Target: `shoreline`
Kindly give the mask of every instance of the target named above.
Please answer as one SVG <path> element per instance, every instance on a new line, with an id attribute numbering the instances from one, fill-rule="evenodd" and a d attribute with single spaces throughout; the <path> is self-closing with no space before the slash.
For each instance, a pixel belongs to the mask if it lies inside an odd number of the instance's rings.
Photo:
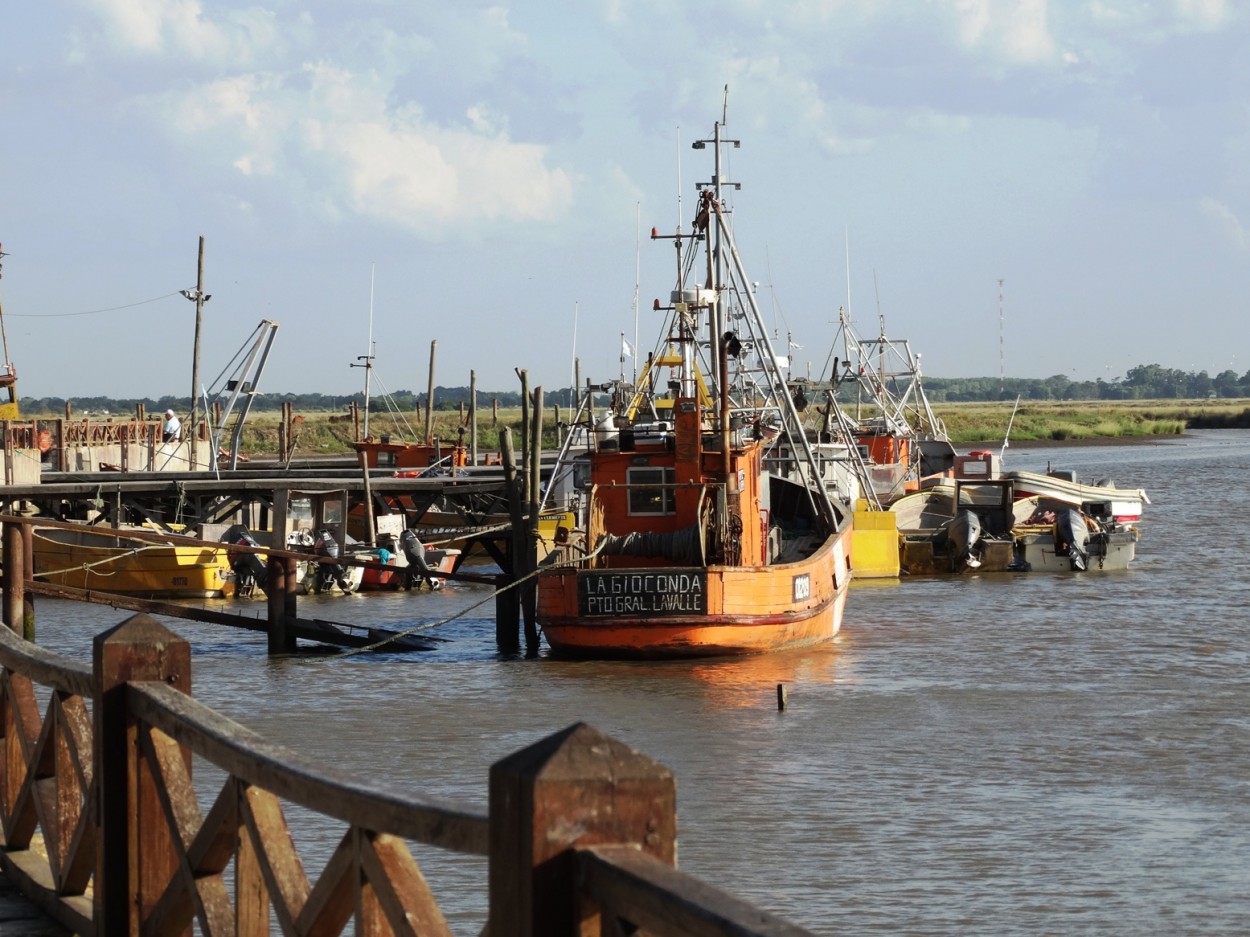
<path id="1" fill-rule="evenodd" d="M 1140 446 L 1168 445 L 1187 438 L 1193 438 L 1189 432 L 1178 434 L 1156 434 L 1152 435 L 1068 438 L 1060 440 L 1046 439 L 1033 439 L 1008 442 L 1007 450 L 1018 449 L 1058 448 L 1104 446 Z M 1002 447 L 1002 441 L 986 441 L 957 444 L 955 449 L 986 449 L 990 451 L 999 451 Z"/>

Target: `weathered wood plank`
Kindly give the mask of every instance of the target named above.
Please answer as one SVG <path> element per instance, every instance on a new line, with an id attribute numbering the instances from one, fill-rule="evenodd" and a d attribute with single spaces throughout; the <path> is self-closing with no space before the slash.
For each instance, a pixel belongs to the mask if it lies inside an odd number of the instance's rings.
<path id="1" fill-rule="evenodd" d="M 0 629 L 0 664 L 12 674 L 19 674 L 33 682 L 68 695 L 92 698 L 94 693 L 92 668 L 24 641 L 7 629 Z"/>
<path id="2" fill-rule="evenodd" d="M 606 913 L 618 915 L 657 937 L 811 937 L 811 932 L 783 920 L 686 874 L 642 851 L 628 846 L 600 845 L 576 850 L 579 875 L 585 893 L 599 903 Z"/>
<path id="3" fill-rule="evenodd" d="M 235 933 L 244 937 L 264 937 L 270 932 L 269 895 L 257 851 L 251 837 L 244 831 L 238 838 L 238 845 L 235 857 Z M 226 786 L 229 790 L 233 801 L 237 832 L 242 822 L 241 813 L 238 808 L 243 796 L 244 786 L 232 778 Z"/>
<path id="4" fill-rule="evenodd" d="M 360 886 L 356 838 L 353 831 L 349 830 L 340 841 L 319 877 L 301 911 L 298 923 L 300 934 L 339 934 L 351 918 L 356 906 L 356 894 Z"/>
<path id="5" fill-rule="evenodd" d="M 296 923 L 306 904 L 310 891 L 309 882 L 291 836 L 279 800 L 271 794 L 254 786 L 244 789 L 241 805 L 246 835 L 250 838 L 265 885 L 271 897 L 273 910 L 285 932 L 297 932 Z"/>
<path id="6" fill-rule="evenodd" d="M 451 932 L 430 888 L 404 841 L 388 834 L 362 834 L 361 865 L 365 877 L 371 886 L 379 908 L 394 925 L 395 933 L 411 932 L 424 937 L 451 937 Z"/>
<path id="7" fill-rule="evenodd" d="M 390 832 L 411 840 L 469 854 L 486 855 L 488 819 L 443 801 L 397 794 L 392 790 L 355 779 L 270 741 L 188 697 L 154 683 L 132 687 L 131 706 L 136 717 L 168 734 L 241 781 L 325 815 L 365 829 Z"/>
<path id="8" fill-rule="evenodd" d="M 39 741 L 43 731 L 42 720 L 31 681 L 21 674 L 10 674 L 7 683 L 6 729 L 5 734 L 6 796 L 5 808 L 6 824 L 4 832 L 9 849 L 24 849 L 28 847 L 39 821 L 39 808 L 36 791 L 37 775 L 35 761 L 40 748 Z"/>

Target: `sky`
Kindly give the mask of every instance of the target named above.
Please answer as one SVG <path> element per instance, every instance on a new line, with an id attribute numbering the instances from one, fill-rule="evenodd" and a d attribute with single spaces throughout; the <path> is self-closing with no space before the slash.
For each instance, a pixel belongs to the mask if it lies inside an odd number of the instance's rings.
<path id="1" fill-rule="evenodd" d="M 363 356 L 373 354 L 372 393 L 425 389 L 435 340 L 437 385 L 519 390 L 518 367 L 546 389 L 569 386 L 576 356 L 584 380 L 618 376 L 622 333 L 650 348 L 674 279 L 671 243 L 648 238 L 689 220 L 698 182 L 711 179 L 710 151 L 690 148 L 724 119 L 724 134 L 742 143 L 727 158 L 737 244 L 775 335 L 791 337 L 795 370 L 820 376 L 844 306 L 860 335 L 907 339 L 927 375 L 1118 379 L 1139 363 L 1215 373 L 1250 370 L 1245 342 L 1250 250 L 1250 9 L 1231 0 L 696 0 L 539 0 L 499 5 L 468 0 L 46 0 L 8 4 L 0 24 L 0 233 L 5 344 L 23 396 L 190 396 L 196 309 L 179 291 L 196 288 L 201 237 L 205 243 L 200 385 L 212 391 L 265 320 L 280 324 L 259 388 L 273 392 L 346 394 L 363 389 Z"/>

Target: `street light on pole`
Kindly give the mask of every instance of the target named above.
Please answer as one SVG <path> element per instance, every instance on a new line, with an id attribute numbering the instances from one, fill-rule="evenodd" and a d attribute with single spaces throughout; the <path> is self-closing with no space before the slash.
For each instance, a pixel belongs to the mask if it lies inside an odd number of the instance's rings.
<path id="1" fill-rule="evenodd" d="M 197 273 L 197 285 L 195 290 L 184 290 L 180 291 L 183 296 L 196 303 L 196 312 L 193 354 L 191 407 L 189 420 L 190 462 L 192 470 L 198 468 L 197 451 L 197 403 L 199 395 L 199 367 L 203 304 L 212 298 L 203 292 L 204 254 L 205 238 L 201 234 L 199 241 Z"/>

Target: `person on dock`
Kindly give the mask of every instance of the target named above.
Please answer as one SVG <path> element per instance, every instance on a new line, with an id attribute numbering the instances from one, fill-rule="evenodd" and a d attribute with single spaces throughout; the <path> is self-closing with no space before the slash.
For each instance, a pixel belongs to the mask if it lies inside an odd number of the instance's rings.
<path id="1" fill-rule="evenodd" d="M 181 423 L 173 410 L 171 409 L 165 411 L 165 422 L 163 426 L 162 437 L 162 442 L 176 442 L 180 441 L 181 433 Z"/>

